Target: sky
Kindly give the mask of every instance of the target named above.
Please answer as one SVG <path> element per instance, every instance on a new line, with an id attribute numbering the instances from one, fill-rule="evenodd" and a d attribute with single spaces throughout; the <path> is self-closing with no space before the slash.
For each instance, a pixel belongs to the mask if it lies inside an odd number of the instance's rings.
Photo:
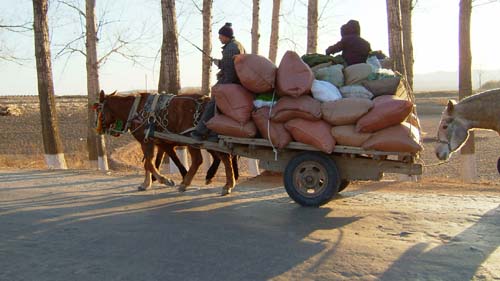
<path id="1" fill-rule="evenodd" d="M 122 51 L 135 56 L 135 62 L 116 54 L 112 56 L 100 67 L 100 86 L 107 92 L 140 89 L 156 89 L 158 82 L 159 60 L 158 56 L 161 43 L 161 13 L 159 0 L 97 0 L 97 19 L 107 21 L 99 35 L 98 55 L 102 56 L 108 52 L 118 37 L 133 42 Z M 442 71 L 458 71 L 458 0 L 419 0 L 413 15 L 413 34 L 415 57 L 415 74 Z M 320 14 L 318 52 L 322 52 L 340 39 L 340 26 L 352 18 L 360 21 L 362 36 L 370 42 L 373 49 L 388 52 L 387 24 L 385 0 L 319 0 Z M 85 59 L 80 53 L 58 54 L 64 45 L 80 36 L 83 24 L 76 11 L 54 0 L 50 0 L 49 16 L 50 34 L 55 91 L 59 95 L 73 94 L 86 95 L 86 80 Z M 32 32 L 16 33 L 0 30 L 0 55 L 7 52 L 22 59 L 16 62 L 0 60 L 0 95 L 37 95 L 37 89 Z M 473 68 L 483 70 L 500 70 L 500 36 L 496 35 L 500 26 L 500 2 L 473 8 L 471 33 L 472 37 Z M 251 44 L 251 10 L 252 0 L 214 0 L 213 49 L 212 56 L 220 58 L 220 43 L 217 38 L 217 30 L 226 22 L 232 22 L 236 37 L 250 52 Z M 307 0 L 282 0 L 278 62 L 286 50 L 293 50 L 302 55 L 306 51 Z M 201 0 L 177 0 L 178 31 L 196 45 L 202 46 L 202 18 L 192 2 L 201 4 Z M 185 40 L 179 37 L 181 87 L 195 87 L 201 85 L 201 53 Z M 8 24 L 28 22 L 32 20 L 32 3 L 28 0 L 0 0 L 0 24 Z M 261 0 L 260 23 L 260 54 L 267 56 L 271 23 L 272 0 Z M 84 0 L 66 0 L 80 7 L 84 9 Z M 80 39 L 72 47 L 83 48 L 85 44 Z"/>

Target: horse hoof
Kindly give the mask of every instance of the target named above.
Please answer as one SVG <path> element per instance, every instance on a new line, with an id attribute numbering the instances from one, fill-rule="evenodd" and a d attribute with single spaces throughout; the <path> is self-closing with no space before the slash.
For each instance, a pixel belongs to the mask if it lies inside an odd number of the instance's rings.
<path id="1" fill-rule="evenodd" d="M 145 190 L 149 189 L 149 187 L 145 187 L 141 185 L 138 187 L 138 191 L 147 191 Z"/>
<path id="2" fill-rule="evenodd" d="M 206 184 L 207 185 L 211 184 L 213 179 L 206 179 L 205 185 Z"/>
<path id="3" fill-rule="evenodd" d="M 175 182 L 171 179 L 164 179 L 166 180 L 162 183 L 165 185 L 170 187 L 174 187 L 175 186 Z"/>
<path id="4" fill-rule="evenodd" d="M 222 189 L 221 196 L 225 196 L 231 194 L 232 190 L 232 188 L 225 187 Z"/>
<path id="5" fill-rule="evenodd" d="M 179 185 L 177 189 L 178 189 L 178 192 L 185 192 L 187 190 L 187 186 L 186 186 L 182 184 L 180 185 Z"/>

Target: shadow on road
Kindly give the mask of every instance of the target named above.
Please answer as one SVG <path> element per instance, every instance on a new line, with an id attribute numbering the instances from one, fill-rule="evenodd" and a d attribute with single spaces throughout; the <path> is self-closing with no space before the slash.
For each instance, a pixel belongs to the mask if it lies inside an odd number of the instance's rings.
<path id="1" fill-rule="evenodd" d="M 476 223 L 454 237 L 448 242 L 442 245 L 429 249 L 429 244 L 425 243 L 421 243 L 414 246 L 407 250 L 383 275 L 380 280 L 448 280 L 452 281 L 465 280 L 472 280 L 479 268 L 500 245 L 500 206 L 483 215 Z"/>
<path id="2" fill-rule="evenodd" d="M 61 191 L 51 195 L 47 194 L 33 196 L 28 200 L 11 200 L 0 204 L 0 279 L 7 280 L 185 280 L 261 280 L 278 276 L 326 250 L 326 241 L 312 241 L 307 237 L 313 232 L 319 230 L 335 230 L 356 221 L 361 217 L 330 217 L 331 208 L 303 208 L 291 203 L 281 187 L 258 189 L 245 186 L 244 181 L 233 195 L 222 198 L 217 195 L 220 188 L 193 189 L 180 195 L 174 189 L 141 193 L 135 192 L 135 184 L 123 188 L 123 180 L 114 186 L 112 181 L 96 180 L 93 188 L 102 187 L 102 193 L 95 195 L 72 190 L 77 186 L 88 183 L 75 179 L 60 185 Z M 342 234 L 328 242 L 340 243 Z M 62 196 L 65 191 L 74 193 L 70 196 Z M 335 251 L 335 246 L 327 248 L 329 252 Z M 23 187 L 29 190 L 30 186 L 23 183 Z"/>

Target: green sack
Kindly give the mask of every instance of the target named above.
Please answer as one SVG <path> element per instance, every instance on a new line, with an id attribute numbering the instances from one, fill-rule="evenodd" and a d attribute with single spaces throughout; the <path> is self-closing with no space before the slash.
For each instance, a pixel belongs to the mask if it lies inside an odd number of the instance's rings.
<path id="1" fill-rule="evenodd" d="M 341 55 L 338 55 L 334 57 L 333 56 L 320 54 L 314 53 L 316 54 L 308 54 L 304 55 L 301 57 L 302 59 L 309 67 L 313 67 L 317 65 L 325 63 L 340 64 L 345 64 L 345 61 Z"/>
<path id="2" fill-rule="evenodd" d="M 316 80 L 326 81 L 331 83 L 339 88 L 343 86 L 344 86 L 344 84 L 343 65 L 334 65 L 332 66 L 326 67 L 318 69 L 319 70 L 314 71 L 315 75 Z"/>

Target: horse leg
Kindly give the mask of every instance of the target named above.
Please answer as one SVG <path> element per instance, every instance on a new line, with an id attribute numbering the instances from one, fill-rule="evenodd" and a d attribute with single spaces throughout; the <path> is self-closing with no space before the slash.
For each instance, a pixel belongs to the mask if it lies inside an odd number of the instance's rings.
<path id="1" fill-rule="evenodd" d="M 234 178 L 236 182 L 239 178 L 239 170 L 238 161 L 239 157 L 238 155 L 234 155 L 233 157 L 232 155 L 232 165 L 234 174 Z"/>
<path id="2" fill-rule="evenodd" d="M 180 173 L 183 178 L 186 176 L 187 172 L 186 168 L 185 167 L 180 160 L 175 152 L 175 147 L 174 145 L 166 144 L 164 147 L 165 151 L 170 158 L 174 163 L 178 169 Z"/>
<path id="3" fill-rule="evenodd" d="M 155 166 L 157 170 L 159 170 L 164 158 L 165 151 L 162 146 L 163 145 L 157 145 L 158 149 L 156 156 L 155 162 Z M 156 181 L 156 177 L 153 176 L 152 179 L 153 183 L 154 182 Z"/>
<path id="4" fill-rule="evenodd" d="M 170 186 L 175 186 L 174 182 L 170 179 L 168 179 L 162 175 L 160 173 L 156 168 L 153 163 L 154 145 L 151 143 L 144 143 L 140 145 L 144 148 L 143 149 L 145 159 L 144 166 L 147 171 L 151 172 L 153 176 L 157 179 L 159 183 L 164 184 Z"/>
<path id="5" fill-rule="evenodd" d="M 154 152 L 154 146 L 150 143 L 141 143 L 141 147 L 144 157 L 144 162 L 145 178 L 143 184 L 141 184 L 138 188 L 139 191 L 144 191 L 150 188 L 152 184 L 152 180 L 151 176 L 152 176 L 150 168 L 151 166 L 155 167 L 152 164 L 152 156 Z"/>
<path id="6" fill-rule="evenodd" d="M 224 196 L 230 194 L 235 185 L 235 182 L 233 170 L 232 159 L 231 155 L 223 153 L 219 153 L 220 158 L 223 163 L 225 168 L 226 178 L 226 184 L 222 189 L 221 196 Z"/>
<path id="7" fill-rule="evenodd" d="M 200 149 L 188 146 L 188 151 L 191 157 L 191 165 L 186 175 L 183 179 L 182 183 L 179 185 L 178 190 L 180 192 L 184 192 L 191 183 L 203 160 L 202 159 L 202 155 Z"/>
<path id="8" fill-rule="evenodd" d="M 205 180 L 206 180 L 205 184 L 207 184 L 207 185 L 211 183 L 217 171 L 221 161 L 218 155 L 213 151 L 208 151 L 211 155 L 213 159 L 213 161 L 210 167 L 207 172 Z"/>

